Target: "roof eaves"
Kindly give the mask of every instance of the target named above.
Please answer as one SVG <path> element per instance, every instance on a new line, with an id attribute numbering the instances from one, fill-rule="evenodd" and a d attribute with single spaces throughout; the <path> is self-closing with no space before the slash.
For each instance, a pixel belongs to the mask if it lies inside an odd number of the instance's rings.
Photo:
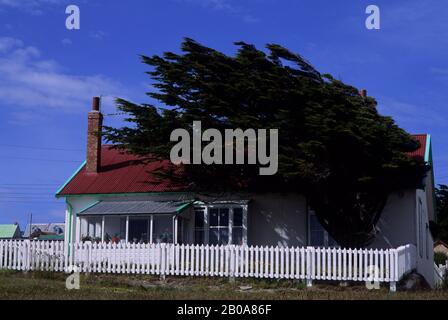
<path id="1" fill-rule="evenodd" d="M 82 214 L 86 211 L 90 209 L 100 203 L 102 201 L 97 201 L 95 202 L 79 212 L 78 214 Z"/>
<path id="2" fill-rule="evenodd" d="M 78 197 L 95 196 L 108 197 L 108 196 L 112 197 L 121 196 L 142 195 L 168 195 L 166 194 L 173 195 L 187 195 L 191 193 L 192 192 L 186 191 L 168 191 L 164 192 L 132 192 L 110 193 L 91 193 L 75 194 L 71 194 L 59 195 L 59 197 L 69 197 L 74 198 Z"/>
<path id="3" fill-rule="evenodd" d="M 188 202 L 180 206 L 176 209 L 176 213 L 179 214 L 180 214 L 186 209 L 191 206 L 194 202 L 195 201 L 191 201 L 189 202 Z"/>

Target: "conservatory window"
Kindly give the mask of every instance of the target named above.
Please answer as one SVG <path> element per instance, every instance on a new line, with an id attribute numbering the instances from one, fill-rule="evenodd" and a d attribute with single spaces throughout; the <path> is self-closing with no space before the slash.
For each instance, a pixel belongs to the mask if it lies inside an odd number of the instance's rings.
<path id="1" fill-rule="evenodd" d="M 209 212 L 210 219 L 209 234 L 209 244 L 214 245 L 224 245 L 229 243 L 229 230 L 230 226 L 229 213 L 230 212 L 229 208 L 211 208 Z"/>
<path id="2" fill-rule="evenodd" d="M 242 245 L 247 243 L 247 208 L 244 206 L 222 206 L 213 205 L 209 206 L 195 207 L 195 244 L 226 245 L 231 244 Z"/>
<path id="3" fill-rule="evenodd" d="M 205 208 L 195 208 L 195 234 L 194 243 L 197 244 L 204 244 L 205 242 Z"/>
<path id="4" fill-rule="evenodd" d="M 173 243 L 173 220 L 172 216 L 168 215 L 153 215 L 153 243 Z"/>

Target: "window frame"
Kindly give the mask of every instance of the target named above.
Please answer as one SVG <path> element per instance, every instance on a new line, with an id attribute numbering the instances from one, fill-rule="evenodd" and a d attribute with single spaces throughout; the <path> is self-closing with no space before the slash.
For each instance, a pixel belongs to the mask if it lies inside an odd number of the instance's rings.
<path id="1" fill-rule="evenodd" d="M 330 245 L 331 236 L 329 234 L 325 229 L 320 223 L 317 218 L 316 219 L 322 229 L 323 235 L 323 247 L 339 248 L 340 247 L 334 239 L 333 238 L 334 245 Z M 308 233 L 308 244 L 311 246 L 317 246 L 311 243 L 311 216 L 317 216 L 313 210 L 309 210 L 308 213 L 308 224 L 307 222 L 308 228 L 307 227 Z"/>
<path id="2" fill-rule="evenodd" d="M 210 204 L 201 203 L 194 205 L 194 223 L 193 227 L 194 237 L 194 243 L 197 244 L 210 245 L 209 237 L 210 229 L 215 229 L 228 228 L 228 240 L 227 244 L 221 244 L 224 245 L 233 245 L 233 228 L 242 228 L 242 245 L 247 245 L 247 223 L 248 205 L 234 204 Z M 228 216 L 228 226 L 218 226 L 210 227 L 210 209 L 229 209 Z M 242 226 L 234 226 L 233 222 L 234 220 L 234 209 L 242 209 Z M 202 210 L 204 214 L 204 224 L 203 228 L 196 228 L 196 211 Z M 196 240 L 196 231 L 203 231 L 203 243 L 198 243 Z"/>
<path id="3" fill-rule="evenodd" d="M 420 258 L 423 258 L 424 254 L 423 229 L 423 203 L 421 199 L 422 198 L 418 198 L 417 207 L 417 219 L 418 229 L 417 227 L 418 233 L 418 249 Z"/>

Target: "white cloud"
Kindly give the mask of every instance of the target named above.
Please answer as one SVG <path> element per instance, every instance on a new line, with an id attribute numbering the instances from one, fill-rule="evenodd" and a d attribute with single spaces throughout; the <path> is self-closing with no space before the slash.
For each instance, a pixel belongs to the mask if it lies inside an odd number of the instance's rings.
<path id="1" fill-rule="evenodd" d="M 60 42 L 64 45 L 70 45 L 72 44 L 72 40 L 68 38 L 65 38 Z"/>
<path id="2" fill-rule="evenodd" d="M 174 0 L 180 2 L 187 3 L 200 6 L 214 10 L 218 11 L 222 11 L 239 18 L 243 21 L 247 23 L 252 23 L 259 22 L 259 19 L 251 14 L 244 8 L 240 5 L 234 4 L 238 1 L 228 0 Z"/>
<path id="3" fill-rule="evenodd" d="M 3 38 L 0 38 L 0 53 L 9 51 L 10 50 L 15 47 L 19 47 L 23 46 L 23 42 L 17 39 L 6 37 Z"/>
<path id="4" fill-rule="evenodd" d="M 89 36 L 94 39 L 98 40 L 102 40 L 103 38 L 107 36 L 107 35 L 104 31 L 98 30 L 100 31 L 95 31 L 90 33 Z"/>
<path id="5" fill-rule="evenodd" d="M 443 125 L 447 120 L 438 112 L 429 106 L 422 105 L 418 106 L 407 102 L 399 101 L 389 98 L 384 98 L 379 103 L 378 107 L 381 114 L 393 116 L 392 117 L 397 121 L 399 125 L 403 126 L 407 129 L 414 129 L 418 128 L 422 129 L 431 126 Z"/>
<path id="6" fill-rule="evenodd" d="M 180 0 L 180 1 L 194 4 L 199 5 L 217 10 L 235 11 L 236 7 L 231 4 L 228 0 Z"/>
<path id="7" fill-rule="evenodd" d="M 4 106 L 10 106 L 11 110 L 10 115 L 19 120 L 28 120 L 33 117 L 40 117 L 54 111 L 67 113 L 80 112 L 85 112 L 85 108 L 88 107 L 92 96 L 102 95 L 104 111 L 114 111 L 113 100 L 115 96 L 126 96 L 123 87 L 118 83 L 102 75 L 75 75 L 67 73 L 65 69 L 55 61 L 42 58 L 41 52 L 33 46 L 26 46 L 21 40 L 10 38 L 0 38 L 0 105 Z"/>
<path id="8" fill-rule="evenodd" d="M 42 12 L 41 7 L 45 5 L 55 5 L 60 4 L 67 1 L 63 0 L 0 0 L 0 8 L 2 7 L 6 7 L 18 9 L 26 11 L 33 14 L 42 14 Z"/>
<path id="9" fill-rule="evenodd" d="M 435 5 L 433 0 L 409 0 L 404 4 L 397 1 L 388 3 L 386 8 L 382 11 L 385 33 L 379 33 L 379 37 L 383 38 L 395 46 L 399 44 L 405 45 L 412 48 L 424 49 L 426 53 L 429 45 L 433 51 L 435 48 L 445 48 L 447 43 L 448 27 L 448 21 L 445 17 L 447 11 L 439 5 Z"/>

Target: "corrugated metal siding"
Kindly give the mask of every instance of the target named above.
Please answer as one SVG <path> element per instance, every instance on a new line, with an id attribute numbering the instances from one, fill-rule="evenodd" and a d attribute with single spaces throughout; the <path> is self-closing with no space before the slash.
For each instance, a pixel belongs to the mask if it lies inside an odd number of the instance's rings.
<path id="1" fill-rule="evenodd" d="M 63 196 L 68 195 L 99 194 L 134 193 L 165 192 L 178 192 L 187 191 L 188 183 L 182 184 L 177 183 L 167 178 L 160 178 L 154 173 L 158 170 L 169 165 L 171 161 L 167 160 L 148 163 L 143 163 L 141 158 L 131 154 L 123 153 L 108 146 L 102 146 L 102 152 L 101 171 L 97 174 L 90 174 L 86 173 L 85 167 L 80 170 L 58 195 Z M 412 157 L 424 161 L 425 157 L 427 138 L 426 134 L 413 135 L 421 144 L 421 148 L 409 154 Z M 178 173 L 181 173 L 179 168 Z"/>
<path id="2" fill-rule="evenodd" d="M 14 238 L 18 227 L 17 225 L 0 225 L 0 239 L 10 239 Z"/>
<path id="3" fill-rule="evenodd" d="M 62 196 L 67 195 L 94 194 L 133 193 L 162 192 L 177 192 L 186 190 L 186 186 L 172 181 L 167 178 L 161 178 L 154 173 L 158 170 L 165 167 L 170 164 L 169 160 L 147 163 L 143 163 L 141 158 L 127 153 L 123 153 L 108 146 L 103 146 L 102 151 L 101 171 L 96 174 L 87 173 L 85 167 L 66 185 L 58 195 Z"/>
<path id="4" fill-rule="evenodd" d="M 193 201 L 186 202 L 172 201 L 102 201 L 80 213 L 82 215 L 127 214 L 174 214 L 178 213 L 178 210 L 185 209 L 187 204 Z"/>
<path id="5" fill-rule="evenodd" d="M 425 160 L 425 156 L 427 139 L 428 135 L 426 134 L 420 134 L 418 135 L 413 135 L 414 138 L 420 142 L 421 146 L 420 148 L 415 151 L 411 153 L 409 153 L 410 156 L 420 161 L 424 161 Z"/>

